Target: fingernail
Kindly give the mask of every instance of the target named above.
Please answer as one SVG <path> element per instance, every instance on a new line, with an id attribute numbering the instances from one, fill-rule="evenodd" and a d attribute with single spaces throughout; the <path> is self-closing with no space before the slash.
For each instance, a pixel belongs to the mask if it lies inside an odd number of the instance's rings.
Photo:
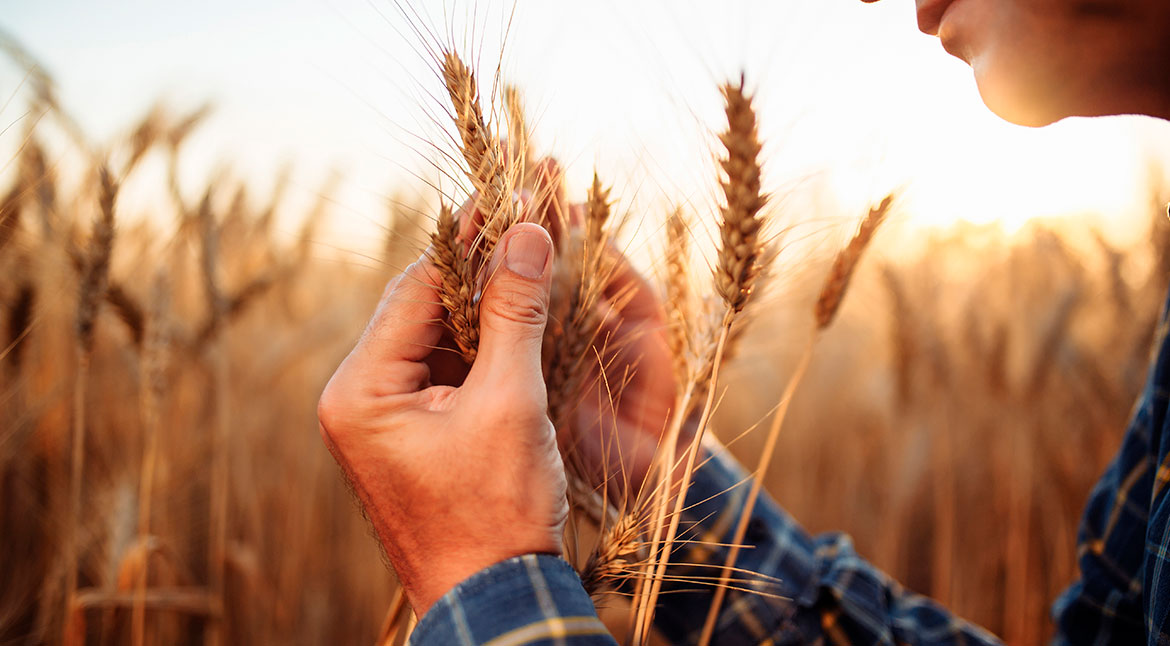
<path id="1" fill-rule="evenodd" d="M 540 278 L 545 270 L 551 248 L 547 238 L 536 233 L 521 232 L 509 238 L 505 252 L 505 261 L 508 269 L 524 277 L 533 279 Z"/>

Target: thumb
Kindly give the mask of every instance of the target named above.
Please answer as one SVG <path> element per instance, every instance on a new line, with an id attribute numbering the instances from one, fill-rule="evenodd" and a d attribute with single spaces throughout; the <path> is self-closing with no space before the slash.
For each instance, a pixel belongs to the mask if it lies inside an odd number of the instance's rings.
<path id="1" fill-rule="evenodd" d="M 539 225 L 532 223 L 521 223 L 512 226 L 501 238 L 488 268 L 487 279 L 480 304 L 480 337 L 479 352 L 471 372 L 487 379 L 487 383 L 543 384 L 541 364 L 541 348 L 549 307 L 553 247 L 549 233 Z"/>

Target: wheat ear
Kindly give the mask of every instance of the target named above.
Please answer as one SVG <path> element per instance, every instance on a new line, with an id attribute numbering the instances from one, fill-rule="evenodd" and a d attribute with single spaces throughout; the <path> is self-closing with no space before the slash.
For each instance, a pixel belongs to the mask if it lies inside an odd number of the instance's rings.
<path id="1" fill-rule="evenodd" d="M 448 205 L 442 203 L 437 221 L 436 231 L 432 234 L 429 256 L 436 268 L 440 278 L 439 293 L 440 299 L 449 314 L 448 325 L 463 357 L 469 364 L 475 360 L 478 344 L 478 310 L 474 301 L 476 281 L 458 233 L 459 224 Z"/>
<path id="2" fill-rule="evenodd" d="M 715 290 L 734 313 L 742 311 L 755 286 L 761 267 L 759 262 L 762 249 L 759 238 L 762 222 L 759 213 L 768 198 L 761 192 L 759 155 L 762 146 L 758 139 L 756 120 L 751 97 L 745 94 L 742 81 L 739 86 L 728 84 L 723 87 L 729 129 L 719 137 L 727 151 L 727 157 L 720 162 L 727 177 L 721 182 L 725 200 L 720 228 L 721 245 L 715 275 Z"/>
<path id="3" fill-rule="evenodd" d="M 503 93 L 508 119 L 508 147 L 509 159 L 513 166 L 513 172 L 519 173 L 518 185 L 528 188 L 534 179 L 531 165 L 533 160 L 530 139 L 530 132 L 524 108 L 522 92 L 514 85 L 506 85 Z"/>
<path id="4" fill-rule="evenodd" d="M 694 296 L 691 283 L 690 264 L 690 233 L 686 217 L 681 208 L 675 208 L 668 217 L 666 222 L 667 244 L 665 258 L 666 273 L 665 286 L 665 305 L 667 309 L 667 330 L 666 339 L 672 355 L 676 383 L 680 389 L 688 379 L 690 357 L 693 353 L 691 320 L 694 314 Z"/>
<path id="5" fill-rule="evenodd" d="M 691 380 L 673 414 L 660 462 L 657 467 L 660 480 L 657 491 L 655 534 L 651 544 L 658 549 L 653 558 L 649 592 L 641 595 L 635 621 L 634 643 L 641 644 L 646 639 L 653 621 L 656 600 L 660 593 L 702 440 L 713 410 L 718 374 L 733 324 L 751 296 L 759 273 L 763 245 L 759 235 L 762 225 L 761 211 L 768 198 L 761 192 L 760 146 L 752 98 L 745 93 L 743 77 L 738 84 L 727 83 L 722 87 L 728 129 L 719 137 L 727 153 L 721 161 L 724 176 L 721 182 L 724 200 L 721 210 L 720 245 L 714 276 L 714 288 L 726 305 L 710 361 L 712 366 L 704 403 L 694 435 L 686 451 L 686 463 L 666 532 L 660 545 L 658 538 L 670 501 L 670 477 L 673 471 L 677 441 L 698 385 Z"/>
<path id="6" fill-rule="evenodd" d="M 582 583 L 586 591 L 595 599 L 618 586 L 625 580 L 629 578 L 631 569 L 637 559 L 641 544 L 639 539 L 645 519 L 642 514 L 632 512 L 620 516 L 609 528 L 604 531 L 595 549 L 580 572 Z"/>
<path id="7" fill-rule="evenodd" d="M 609 189 L 604 188 L 596 172 L 587 198 L 584 236 L 570 232 L 562 283 L 566 300 L 560 313 L 562 324 L 559 333 L 553 337 L 553 348 L 547 381 L 550 418 L 558 429 L 567 427 L 567 416 L 576 404 L 584 377 L 587 373 L 591 355 L 590 350 L 601 328 L 603 318 L 597 307 L 608 278 L 608 269 L 604 267 L 605 247 L 608 235 L 607 225 L 610 217 Z"/>
<path id="8" fill-rule="evenodd" d="M 453 106 L 453 115 L 460 138 L 462 154 L 468 165 L 467 176 L 479 195 L 477 208 L 484 218 L 484 224 L 472 251 L 481 255 L 485 262 L 494 249 L 496 244 L 505 231 L 519 220 L 519 212 L 512 198 L 515 178 L 509 176 L 502 151 L 484 117 L 475 73 L 452 51 L 446 51 L 442 66 L 443 77 Z"/>
<path id="9" fill-rule="evenodd" d="M 877 206 L 870 209 L 853 238 L 837 255 L 814 307 L 815 328 L 798 361 L 795 371 L 789 379 L 773 417 L 758 463 L 753 475 L 751 487 L 741 512 L 720 579 L 720 584 L 716 589 L 698 642 L 700 646 L 707 646 L 710 642 L 726 591 L 726 585 L 734 568 L 744 536 L 772 458 L 780 431 L 791 401 L 808 368 L 817 339 L 833 320 L 841 304 L 852 276 L 863 252 L 872 240 L 874 234 L 889 212 L 894 198 L 890 194 Z"/>
<path id="10" fill-rule="evenodd" d="M 861 255 L 870 242 L 874 234 L 888 214 L 894 197 L 889 194 L 878 206 L 871 208 L 847 246 L 837 255 L 828 277 L 821 291 L 815 306 L 815 315 L 817 328 L 822 330 L 828 327 L 837 313 Z"/>

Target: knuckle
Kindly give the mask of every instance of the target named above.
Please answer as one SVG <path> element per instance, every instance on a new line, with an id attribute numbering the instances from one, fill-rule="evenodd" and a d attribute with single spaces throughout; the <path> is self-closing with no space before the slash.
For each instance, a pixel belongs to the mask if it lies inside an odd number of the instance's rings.
<path id="1" fill-rule="evenodd" d="M 325 386 L 318 400 L 316 412 L 322 437 L 328 443 L 335 443 L 351 434 L 361 416 L 361 398 L 355 391 L 352 378 L 348 378 L 345 370 L 339 369 Z"/>
<path id="2" fill-rule="evenodd" d="M 509 402 L 507 406 L 494 407 L 484 416 L 489 426 L 498 429 L 526 429 L 543 430 L 549 423 L 545 399 L 534 389 L 519 389 L 508 393 L 499 399 Z"/>
<path id="3" fill-rule="evenodd" d="M 343 423 L 341 419 L 345 407 L 344 402 L 331 384 L 324 389 L 317 403 L 317 416 L 321 432 L 324 438 L 329 439 L 334 438 Z"/>
<path id="4" fill-rule="evenodd" d="M 490 318 L 494 318 L 509 323 L 531 327 L 543 327 L 547 318 L 548 306 L 544 299 L 527 287 L 508 283 L 496 285 L 491 298 L 484 301 L 482 306 Z"/>

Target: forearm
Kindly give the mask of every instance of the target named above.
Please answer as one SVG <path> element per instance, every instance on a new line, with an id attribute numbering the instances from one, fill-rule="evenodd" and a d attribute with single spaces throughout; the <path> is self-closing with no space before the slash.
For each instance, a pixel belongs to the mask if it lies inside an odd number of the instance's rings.
<path id="1" fill-rule="evenodd" d="M 776 643 L 812 643 L 821 638 L 830 643 L 952 644 L 964 639 L 967 644 L 999 644 L 995 637 L 957 618 L 930 600 L 907 591 L 857 555 L 848 537 L 841 534 L 810 536 L 766 494 L 761 495 L 749 525 L 730 585 L 715 631 L 719 645 L 756 644 L 770 638 Z M 657 628 L 674 643 L 695 643 L 708 610 L 715 589 L 709 584 L 719 577 L 748 487 L 744 470 L 720 448 L 714 448 L 714 456 L 697 472 L 690 492 L 684 527 L 688 541 L 676 549 L 656 619 Z"/>

